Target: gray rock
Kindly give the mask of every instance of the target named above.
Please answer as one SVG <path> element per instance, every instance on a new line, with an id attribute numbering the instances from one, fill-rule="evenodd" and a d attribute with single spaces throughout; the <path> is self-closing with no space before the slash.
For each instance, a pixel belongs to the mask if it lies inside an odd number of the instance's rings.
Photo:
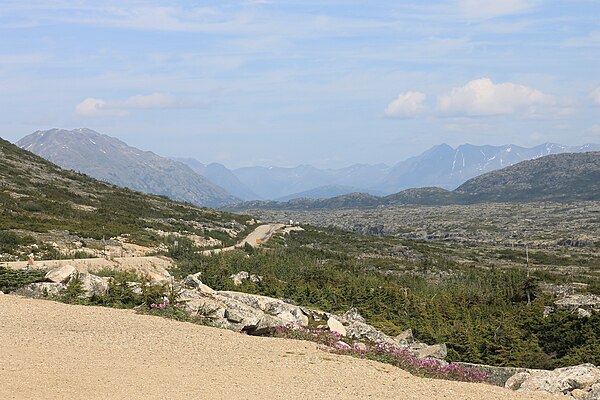
<path id="1" fill-rule="evenodd" d="M 592 384 L 590 392 L 588 394 L 588 400 L 600 400 L 600 383 L 597 383 L 593 385 Z"/>
<path id="2" fill-rule="evenodd" d="M 41 282 L 37 283 L 32 283 L 22 287 L 11 293 L 18 295 L 35 298 L 41 298 L 54 297 L 59 295 L 61 291 L 65 289 L 66 285 L 61 283 L 47 282 Z"/>
<path id="3" fill-rule="evenodd" d="M 588 310 L 582 308 L 578 308 L 577 310 L 577 314 L 579 318 L 588 318 L 592 316 L 592 312 Z"/>
<path id="4" fill-rule="evenodd" d="M 336 319 L 332 317 L 330 317 L 327 321 L 327 325 L 330 331 L 335 332 L 342 336 L 346 336 L 347 334 L 346 328 L 344 326 L 341 322 Z"/>
<path id="5" fill-rule="evenodd" d="M 243 282 L 243 281 L 248 279 L 250 275 L 247 271 L 241 271 L 236 274 L 231 275 L 230 278 L 235 286 L 240 286 Z"/>
<path id="6" fill-rule="evenodd" d="M 211 294 L 216 292 L 213 289 L 206 285 L 200 280 L 201 272 L 192 275 L 188 275 L 182 282 L 183 285 L 188 287 L 193 288 L 201 292 Z"/>
<path id="7" fill-rule="evenodd" d="M 414 339 L 412 331 L 413 330 L 409 328 L 393 338 L 399 344 L 403 346 L 407 346 L 413 343 L 414 343 Z"/>
<path id="8" fill-rule="evenodd" d="M 58 267 L 48 271 L 44 278 L 47 280 L 56 283 L 65 283 L 69 281 L 77 272 L 74 266 L 70 265 L 63 265 L 65 266 Z"/>
<path id="9" fill-rule="evenodd" d="M 341 321 L 346 323 L 359 322 L 364 323 L 366 322 L 364 318 L 359 314 L 357 309 L 356 308 L 352 308 L 349 310 L 341 316 Z"/>
<path id="10" fill-rule="evenodd" d="M 107 293 L 109 284 L 111 278 L 101 277 L 88 273 L 83 273 L 83 272 L 79 274 L 79 278 L 82 283 L 82 287 L 85 291 L 88 298 L 94 295 L 103 295 Z"/>
<path id="11" fill-rule="evenodd" d="M 182 284 L 188 287 L 195 288 L 196 288 L 202 283 L 200 278 L 202 273 L 200 272 L 199 272 L 195 274 L 190 274 L 185 277 L 182 282 Z"/>
<path id="12" fill-rule="evenodd" d="M 416 355 L 420 358 L 433 358 L 444 359 L 447 355 L 447 347 L 443 342 L 442 344 L 438 344 L 427 346 L 418 350 Z"/>
<path id="13" fill-rule="evenodd" d="M 307 327 L 309 320 L 308 316 L 304 313 L 302 308 L 285 302 L 282 300 L 259 295 L 228 291 L 218 291 L 212 296 L 216 299 L 220 299 L 224 298 L 235 301 L 278 318 L 286 323 L 292 323 Z"/>
<path id="14" fill-rule="evenodd" d="M 347 337 L 357 340 L 365 340 L 370 341 L 376 343 L 385 343 L 397 346 L 396 341 L 387 335 L 380 331 L 365 323 L 358 322 L 354 322 L 346 326 Z"/>
<path id="15" fill-rule="evenodd" d="M 593 388 L 597 388 L 600 381 L 600 369 L 591 364 L 582 364 L 582 365 L 560 368 L 552 371 L 540 370 L 529 370 L 516 374 L 507 380 L 505 387 L 520 391 L 541 391 L 556 394 L 570 395 L 575 391 L 575 395 L 580 396 L 581 392 L 579 390 L 592 393 Z"/>

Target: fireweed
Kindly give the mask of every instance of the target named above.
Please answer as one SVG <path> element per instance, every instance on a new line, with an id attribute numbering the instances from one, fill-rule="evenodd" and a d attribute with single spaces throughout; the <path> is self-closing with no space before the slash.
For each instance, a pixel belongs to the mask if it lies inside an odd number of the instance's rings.
<path id="1" fill-rule="evenodd" d="M 274 337 L 313 341 L 319 344 L 322 350 L 332 353 L 352 356 L 386 363 L 396 366 L 417 376 L 440 379 L 470 382 L 487 382 L 488 375 L 473 368 L 464 367 L 453 363 L 448 363 L 442 360 L 431 358 L 418 358 L 408 349 L 384 343 L 370 344 L 348 343 L 342 340 L 341 334 L 326 330 L 313 330 L 302 327 L 296 324 L 288 324 L 275 328 Z"/>

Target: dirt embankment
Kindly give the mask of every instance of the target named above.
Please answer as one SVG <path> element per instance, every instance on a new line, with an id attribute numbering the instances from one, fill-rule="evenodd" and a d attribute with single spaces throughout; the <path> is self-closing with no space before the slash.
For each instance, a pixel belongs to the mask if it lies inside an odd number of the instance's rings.
<path id="1" fill-rule="evenodd" d="M 325 398 L 346 399 L 550 399 L 542 394 L 519 394 L 493 386 L 417 378 L 395 367 L 345 356 L 332 355 L 319 350 L 312 343 L 279 339 L 244 336 L 233 332 L 136 314 L 132 311 L 69 305 L 43 300 L 34 300 L 5 295 L 0 296 L 0 399 L 185 399 L 189 398 L 222 399 L 321 399 Z"/>

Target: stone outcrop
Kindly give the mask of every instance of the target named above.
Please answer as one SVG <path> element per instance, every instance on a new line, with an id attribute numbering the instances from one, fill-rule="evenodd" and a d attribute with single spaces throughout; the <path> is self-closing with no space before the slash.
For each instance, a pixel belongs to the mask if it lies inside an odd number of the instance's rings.
<path id="1" fill-rule="evenodd" d="M 510 377 L 505 383 L 505 387 L 517 391 L 540 391 L 558 395 L 567 395 L 573 398 L 585 400 L 595 400 L 600 399 L 600 369 L 592 364 L 581 364 L 581 365 L 556 369 L 551 371 L 541 370 L 526 370 L 517 373 Z"/>

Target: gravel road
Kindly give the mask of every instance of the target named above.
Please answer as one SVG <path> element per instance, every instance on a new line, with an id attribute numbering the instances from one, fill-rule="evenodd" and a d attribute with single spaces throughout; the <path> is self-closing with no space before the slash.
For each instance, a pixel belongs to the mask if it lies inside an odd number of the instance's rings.
<path id="1" fill-rule="evenodd" d="M 543 399 L 552 398 L 537 394 L 519 394 L 494 386 L 417 378 L 395 367 L 345 356 L 332 355 L 317 349 L 315 343 L 247 336 L 228 331 L 136 314 L 132 311 L 93 307 L 67 305 L 45 300 L 35 300 L 0 294 L 0 399 L 7 399 L 314 399 Z"/>

